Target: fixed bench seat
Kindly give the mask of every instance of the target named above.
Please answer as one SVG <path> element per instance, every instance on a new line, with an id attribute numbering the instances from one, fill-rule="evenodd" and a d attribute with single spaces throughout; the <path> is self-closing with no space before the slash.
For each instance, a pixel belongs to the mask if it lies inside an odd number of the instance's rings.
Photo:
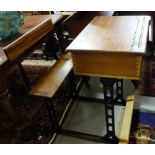
<path id="1" fill-rule="evenodd" d="M 65 79 L 72 69 L 73 67 L 72 60 L 70 54 L 65 54 L 63 57 L 58 60 L 54 66 L 50 69 L 49 70 L 38 82 L 32 89 L 30 92 L 30 95 L 44 97 L 48 98 L 52 98 L 59 88 Z"/>

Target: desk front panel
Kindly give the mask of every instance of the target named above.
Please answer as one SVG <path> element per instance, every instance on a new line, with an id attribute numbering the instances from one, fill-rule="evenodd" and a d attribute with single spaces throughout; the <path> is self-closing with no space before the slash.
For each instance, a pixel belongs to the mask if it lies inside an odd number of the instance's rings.
<path id="1" fill-rule="evenodd" d="M 130 79 L 135 80 L 139 80 L 140 76 L 141 64 L 142 60 L 142 56 L 140 55 L 136 55 L 120 53 L 96 53 L 90 52 L 92 53 L 86 52 L 74 52 L 73 54 L 72 52 L 73 65 L 75 74 L 91 76 L 103 77 L 116 78 Z"/>

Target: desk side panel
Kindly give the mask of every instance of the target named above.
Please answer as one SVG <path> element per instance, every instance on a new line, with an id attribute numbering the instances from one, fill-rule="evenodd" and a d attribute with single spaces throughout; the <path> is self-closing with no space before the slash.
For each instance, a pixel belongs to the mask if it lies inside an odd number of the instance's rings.
<path id="1" fill-rule="evenodd" d="M 139 80 L 141 67 L 142 56 L 129 54 L 113 53 L 89 53 L 78 52 L 76 53 L 72 53 L 72 57 L 73 61 L 74 69 L 75 74 L 93 76 L 102 77 L 117 78 L 130 79 L 135 80 Z"/>

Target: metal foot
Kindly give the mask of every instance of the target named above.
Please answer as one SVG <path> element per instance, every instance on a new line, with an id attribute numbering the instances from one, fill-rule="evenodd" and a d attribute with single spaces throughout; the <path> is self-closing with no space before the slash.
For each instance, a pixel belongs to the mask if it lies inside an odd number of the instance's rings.
<path id="1" fill-rule="evenodd" d="M 115 135 L 111 134 L 107 134 L 99 139 L 103 140 L 101 141 L 108 141 L 109 143 L 118 144 L 119 140 Z"/>
<path id="2" fill-rule="evenodd" d="M 114 141 L 115 142 L 113 143 L 118 142 L 117 138 L 115 134 L 115 129 L 114 112 L 114 103 L 113 96 L 114 98 L 113 89 L 113 85 L 116 81 L 116 79 L 106 78 L 100 78 L 100 80 L 103 85 L 103 91 L 104 95 L 105 107 L 106 125 L 106 131 L 107 131 L 105 136 L 101 138 L 102 140 L 112 142 Z"/>

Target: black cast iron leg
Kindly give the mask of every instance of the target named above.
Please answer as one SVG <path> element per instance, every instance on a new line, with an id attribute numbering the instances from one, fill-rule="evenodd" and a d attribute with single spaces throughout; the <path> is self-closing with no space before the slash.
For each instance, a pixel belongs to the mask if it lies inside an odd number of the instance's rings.
<path id="1" fill-rule="evenodd" d="M 100 80 L 103 85 L 103 91 L 104 95 L 105 107 L 106 125 L 106 128 L 107 132 L 105 136 L 104 136 L 100 138 L 104 141 L 108 141 L 112 143 L 118 143 L 118 139 L 115 134 L 115 130 L 114 113 L 114 104 L 113 95 L 114 97 L 113 92 L 113 85 L 116 81 L 116 79 L 104 78 L 100 78 Z"/>
<path id="2" fill-rule="evenodd" d="M 72 96 L 74 96 L 76 92 L 76 85 L 74 73 L 73 68 L 70 73 L 68 78 L 69 78 L 70 89 L 71 91 Z"/>
<path id="3" fill-rule="evenodd" d="M 126 105 L 126 101 L 123 96 L 123 79 L 117 79 L 116 84 L 116 96 L 114 100 L 115 104 L 125 106 Z"/>

